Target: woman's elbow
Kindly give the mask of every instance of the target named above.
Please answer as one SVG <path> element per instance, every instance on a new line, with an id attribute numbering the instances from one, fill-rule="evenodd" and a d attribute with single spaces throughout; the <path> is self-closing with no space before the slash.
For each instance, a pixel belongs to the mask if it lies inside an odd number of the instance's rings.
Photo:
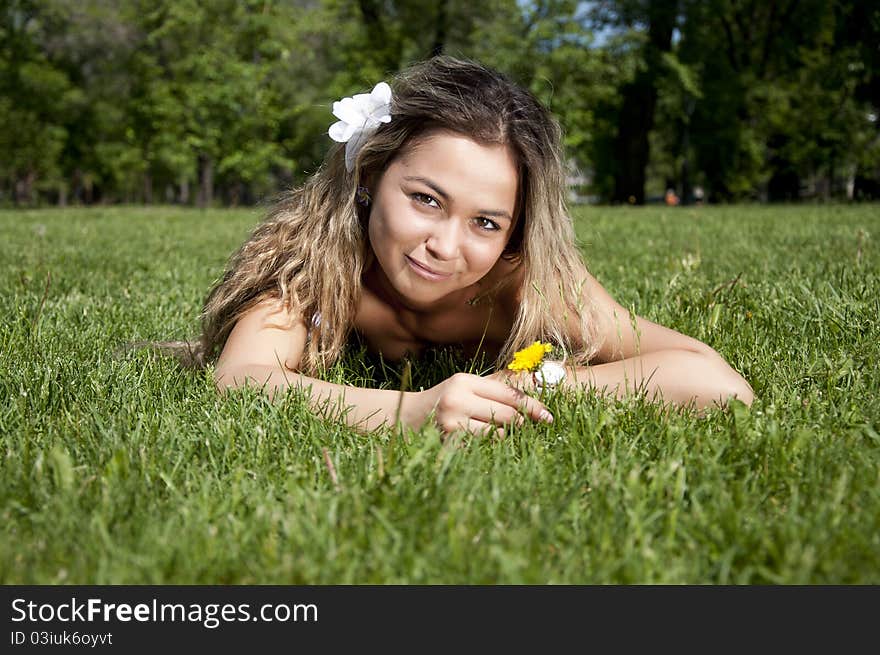
<path id="1" fill-rule="evenodd" d="M 745 379 L 734 372 L 735 379 L 732 379 L 725 389 L 724 393 L 727 399 L 734 398 L 749 406 L 753 403 L 754 397 L 754 391 Z"/>
<path id="2" fill-rule="evenodd" d="M 217 391 L 222 393 L 240 385 L 234 374 L 234 372 L 227 367 L 217 367 L 214 372 L 214 383 Z"/>
<path id="3" fill-rule="evenodd" d="M 707 388 L 702 391 L 709 391 L 712 398 L 710 403 L 725 406 L 730 398 L 734 398 L 750 406 L 754 399 L 754 391 L 750 385 L 718 352 L 702 343 L 703 348 L 697 351 L 703 359 L 700 373 Z"/>
<path id="4" fill-rule="evenodd" d="M 712 378 L 715 386 L 713 394 L 715 401 L 725 407 L 730 399 L 734 398 L 749 406 L 754 402 L 754 392 L 749 383 L 724 360 L 719 355 L 715 362 Z"/>

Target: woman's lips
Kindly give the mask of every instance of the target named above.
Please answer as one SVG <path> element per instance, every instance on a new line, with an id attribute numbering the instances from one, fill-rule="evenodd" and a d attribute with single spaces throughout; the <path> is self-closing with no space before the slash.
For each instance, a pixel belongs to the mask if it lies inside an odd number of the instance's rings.
<path id="1" fill-rule="evenodd" d="M 452 273 L 438 273 L 430 269 L 409 257 L 410 256 L 405 256 L 412 269 L 423 278 L 431 280 L 442 280 L 451 277 Z"/>

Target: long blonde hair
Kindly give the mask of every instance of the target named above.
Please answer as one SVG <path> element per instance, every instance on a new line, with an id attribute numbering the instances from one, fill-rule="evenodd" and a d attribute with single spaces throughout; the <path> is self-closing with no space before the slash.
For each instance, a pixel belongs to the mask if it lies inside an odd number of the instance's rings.
<path id="1" fill-rule="evenodd" d="M 502 257 L 523 267 L 524 279 L 520 304 L 509 335 L 494 365 L 504 367 L 515 351 L 539 339 L 556 343 L 573 363 L 586 363 L 597 349 L 594 311 L 580 302 L 586 271 L 576 245 L 572 220 L 566 208 L 561 130 L 557 122 L 533 95 L 498 72 L 472 61 L 440 55 L 405 69 L 389 82 L 392 88 L 392 121 L 377 128 L 361 147 L 351 173 L 344 166 L 344 144 L 333 144 L 320 168 L 300 187 L 283 197 L 230 260 L 222 278 L 208 294 L 202 315 L 202 334 L 193 359 L 201 365 L 216 359 L 236 321 L 259 301 L 278 298 L 289 311 L 309 324 L 318 316 L 298 369 L 307 375 L 319 375 L 339 359 L 351 332 L 361 296 L 362 274 L 371 265 L 373 255 L 366 236 L 369 211 L 355 202 L 357 186 L 370 179 L 377 180 L 390 164 L 431 130 L 444 129 L 466 136 L 481 144 L 506 144 L 516 155 L 519 171 L 516 226 Z M 579 317 L 577 329 L 571 330 L 571 317 Z"/>

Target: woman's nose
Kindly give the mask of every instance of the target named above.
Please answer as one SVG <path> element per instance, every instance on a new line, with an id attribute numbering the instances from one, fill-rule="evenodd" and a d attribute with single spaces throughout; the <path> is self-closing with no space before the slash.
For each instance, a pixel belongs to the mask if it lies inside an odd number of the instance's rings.
<path id="1" fill-rule="evenodd" d="M 460 233 L 459 221 L 451 219 L 438 221 L 433 230 L 426 243 L 426 248 L 433 256 L 439 260 L 451 260 L 456 258 L 460 245 L 461 234 Z"/>

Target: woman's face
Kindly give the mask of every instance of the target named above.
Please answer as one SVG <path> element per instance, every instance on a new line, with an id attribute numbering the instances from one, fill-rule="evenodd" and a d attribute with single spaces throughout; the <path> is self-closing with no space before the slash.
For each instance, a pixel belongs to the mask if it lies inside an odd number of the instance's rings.
<path id="1" fill-rule="evenodd" d="M 369 240 L 377 261 L 382 285 L 402 306 L 415 311 L 431 311 L 456 302 L 462 292 L 485 276 L 497 262 L 513 232 L 513 218 L 517 189 L 517 170 L 513 153 L 505 146 L 484 146 L 453 132 L 437 131 L 391 163 L 371 192 L 373 199 L 368 228 Z"/>

